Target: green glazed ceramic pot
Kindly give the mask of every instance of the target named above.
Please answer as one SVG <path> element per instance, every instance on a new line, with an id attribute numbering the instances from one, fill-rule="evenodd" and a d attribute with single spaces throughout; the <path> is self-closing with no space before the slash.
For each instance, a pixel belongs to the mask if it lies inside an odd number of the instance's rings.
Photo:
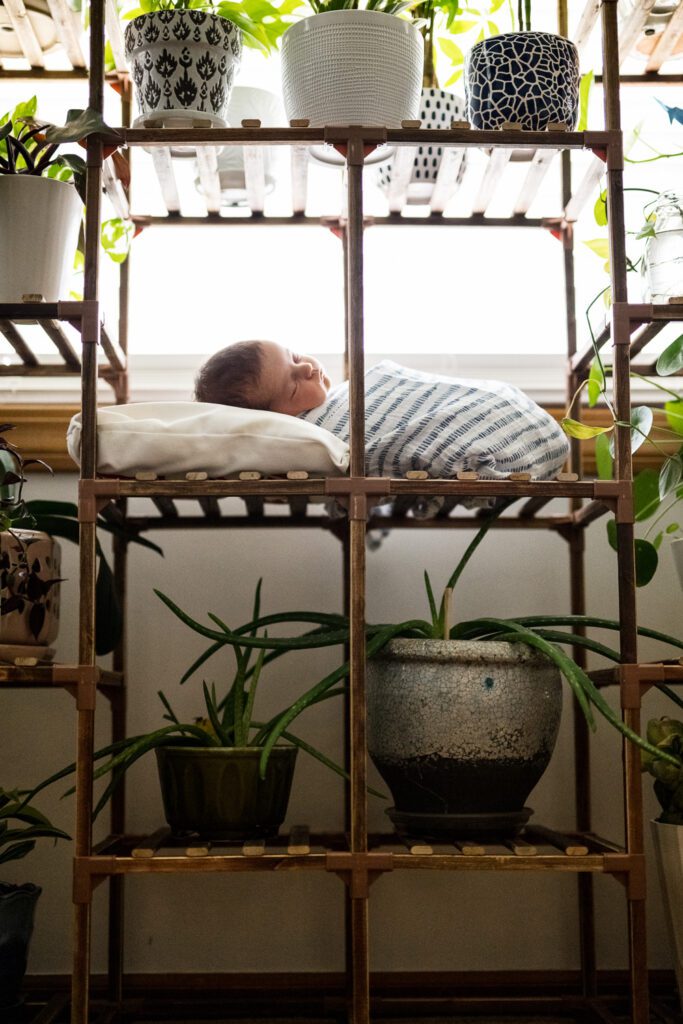
<path id="1" fill-rule="evenodd" d="M 265 779 L 259 777 L 260 748 L 190 747 L 192 746 L 161 746 L 156 752 L 165 816 L 175 835 L 192 832 L 208 839 L 235 840 L 276 835 L 286 813 L 298 749 L 293 746 L 277 746 L 271 751 Z"/>

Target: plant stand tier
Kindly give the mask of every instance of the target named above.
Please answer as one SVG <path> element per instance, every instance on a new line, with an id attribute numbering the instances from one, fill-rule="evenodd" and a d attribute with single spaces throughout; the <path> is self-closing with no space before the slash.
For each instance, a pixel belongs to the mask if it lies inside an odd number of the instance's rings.
<path id="1" fill-rule="evenodd" d="M 618 146 L 617 136 L 610 132 L 524 131 L 515 126 L 493 131 L 474 131 L 464 122 L 455 122 L 451 129 L 347 127 L 258 127 L 246 126 L 224 129 L 200 127 L 176 128 L 115 129 L 115 140 L 133 146 L 142 146 L 150 152 L 168 218 L 137 216 L 138 224 L 181 223 L 228 223 L 262 221 L 272 226 L 291 223 L 288 217 L 264 217 L 266 189 L 264 146 L 290 145 L 292 209 L 293 216 L 305 222 L 308 175 L 308 148 L 325 143 L 344 150 L 351 139 L 362 139 L 365 145 L 385 146 L 388 160 L 396 146 L 389 199 L 390 217 L 370 219 L 368 223 L 392 224 L 399 217 L 401 223 L 425 224 L 423 218 L 399 216 L 406 209 L 410 173 L 418 146 L 431 146 L 485 149 L 490 155 L 469 217 L 445 218 L 445 223 L 472 224 L 488 223 L 484 215 L 499 188 L 512 151 L 529 150 L 530 166 L 509 217 L 496 218 L 496 225 L 547 226 L 543 220 L 526 220 L 526 215 L 556 154 L 565 148 L 592 149 L 604 156 L 609 146 Z M 244 171 L 247 209 L 222 211 L 217 146 L 229 144 L 245 146 Z M 175 174 L 175 158 L 184 151 L 197 153 L 197 168 L 208 216 L 183 218 L 181 189 Z M 443 160 L 429 210 L 434 222 L 441 223 L 445 206 L 442 197 L 449 193 L 448 176 L 458 171 L 451 161 Z M 603 160 L 594 158 L 599 174 L 604 172 Z M 109 191 L 115 183 L 105 175 L 105 186 Z M 591 171 L 588 187 L 593 188 L 596 171 Z M 310 218 L 310 222 L 319 223 L 319 218 Z"/>
<path id="2" fill-rule="evenodd" d="M 99 303 L 71 301 L 49 303 L 38 301 L 28 301 L 22 303 L 0 304 L 0 345 L 11 351 L 15 361 L 0 365 L 0 377 L 80 377 L 82 370 L 81 344 L 89 339 L 93 332 L 98 335 L 104 358 L 98 366 L 98 376 L 110 384 L 116 395 L 124 395 L 127 358 L 117 341 L 111 337 L 99 321 Z M 33 353 L 29 331 L 38 328 L 52 342 L 60 361 L 54 362 Z"/>
<path id="3" fill-rule="evenodd" d="M 623 318 L 628 321 L 631 338 L 629 353 L 631 359 L 639 355 L 668 323 L 683 321 L 683 295 L 680 299 L 672 300 L 667 304 L 641 304 L 615 303 L 613 307 L 613 319 Z M 572 373 L 582 377 L 587 376 L 595 354 L 592 344 L 573 356 L 570 364 Z M 596 336 L 596 347 L 601 348 L 611 339 L 612 325 L 608 322 Z M 647 362 L 632 366 L 633 370 L 643 375 L 655 375 L 656 359 L 652 359 Z"/>
<path id="4" fill-rule="evenodd" d="M 350 872 L 387 872 L 404 869 L 467 871 L 531 870 L 571 873 L 584 872 L 642 876 L 642 858 L 628 856 L 619 845 L 590 833 L 564 833 L 539 825 L 530 824 L 516 838 L 495 843 L 473 841 L 428 843 L 422 838 L 403 837 L 396 834 L 370 834 L 367 854 L 351 854 L 344 835 L 310 834 L 306 826 L 297 826 L 289 833 L 268 840 L 257 839 L 233 843 L 211 842 L 198 837 L 172 838 L 169 828 L 161 828 L 149 836 L 111 836 L 98 845 L 94 854 L 77 859 L 76 872 L 82 883 L 95 885 L 111 875 L 134 874 L 204 873 L 260 871 L 318 870 L 346 875 Z"/>

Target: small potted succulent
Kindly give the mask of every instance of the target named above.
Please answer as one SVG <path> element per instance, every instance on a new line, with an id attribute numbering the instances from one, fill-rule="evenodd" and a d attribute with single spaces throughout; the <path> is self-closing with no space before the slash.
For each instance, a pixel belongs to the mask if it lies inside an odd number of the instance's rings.
<path id="1" fill-rule="evenodd" d="M 564 125 L 569 131 L 575 129 L 579 108 L 579 58 L 576 46 L 564 37 L 547 32 L 531 31 L 531 0 L 518 0 L 518 31 L 500 34 L 476 43 L 468 53 L 465 69 L 465 87 L 469 123 L 476 129 L 500 129 L 507 123 L 518 125 L 527 130 L 543 130 L 552 124 Z"/>
<path id="2" fill-rule="evenodd" d="M 130 20 L 125 30 L 125 47 L 140 113 L 134 127 L 145 127 L 162 124 L 167 127 L 191 127 L 198 123 L 215 127 L 228 127 L 228 106 L 235 76 L 239 69 L 243 43 L 267 54 L 276 48 L 280 37 L 291 20 L 291 12 L 299 6 L 301 0 L 284 0 L 280 7 L 263 0 L 243 0 L 239 4 L 224 0 L 215 4 L 200 0 L 142 0 L 141 5 L 123 15 Z"/>
<path id="3" fill-rule="evenodd" d="M 29 944 L 32 932 L 36 905 L 42 889 L 33 883 L 15 884 L 0 881 L 0 1008 L 9 1009 L 21 1003 L 21 987 L 26 968 Z M 26 794 L 17 790 L 10 791 L 0 788 L 0 864 L 22 859 L 34 849 L 38 838 L 70 839 L 66 833 L 52 825 L 42 813 L 24 801 Z"/>
<path id="4" fill-rule="evenodd" d="M 648 752 L 643 753 L 642 768 L 654 778 L 654 791 L 661 807 L 661 813 L 651 824 L 661 886 L 671 941 L 680 999 L 683 1007 L 683 720 L 664 717 L 648 721 L 647 739 L 657 750 L 667 753 L 677 760 L 677 765 L 663 760 Z M 683 701 L 671 687 L 659 686 L 679 708 L 683 708 Z"/>
<path id="5" fill-rule="evenodd" d="M 85 162 L 80 156 L 58 152 L 58 145 L 46 141 L 45 125 L 35 124 L 36 101 L 34 97 L 5 115 L 0 123 L 0 294 L 0 302 L 19 303 L 25 295 L 38 296 L 50 303 L 64 298 L 76 248 L 84 198 Z"/>
<path id="6" fill-rule="evenodd" d="M 376 0 L 365 3 L 360 0 L 349 0 L 343 4 L 335 0 L 307 0 L 312 14 L 287 29 L 282 40 L 282 75 L 285 112 L 289 119 L 308 119 L 312 126 L 337 125 L 360 125 L 399 128 L 403 119 L 413 119 L 418 117 L 423 71 L 423 42 L 419 30 L 408 20 L 396 16 L 411 6 L 410 0 Z"/>

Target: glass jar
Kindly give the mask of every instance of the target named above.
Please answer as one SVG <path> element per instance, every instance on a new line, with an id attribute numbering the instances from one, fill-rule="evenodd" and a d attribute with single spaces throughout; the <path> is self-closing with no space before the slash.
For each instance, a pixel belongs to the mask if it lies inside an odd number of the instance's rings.
<path id="1" fill-rule="evenodd" d="M 679 298 L 683 296 L 683 193 L 666 192 L 659 195 L 655 208 L 655 235 L 647 239 L 642 266 L 644 299 L 653 303 L 668 303 L 670 298 Z"/>

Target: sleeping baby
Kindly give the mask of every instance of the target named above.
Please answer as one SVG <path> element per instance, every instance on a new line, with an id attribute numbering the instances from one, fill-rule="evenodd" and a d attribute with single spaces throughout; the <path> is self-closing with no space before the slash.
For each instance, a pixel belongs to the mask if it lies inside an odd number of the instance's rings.
<path id="1" fill-rule="evenodd" d="M 568 440 L 553 418 L 514 386 L 497 381 L 462 379 L 417 372 L 385 359 L 365 372 L 366 475 L 399 477 L 410 470 L 425 470 L 433 477 L 449 478 L 461 471 L 476 470 L 482 478 L 502 478 L 513 472 L 525 472 L 538 479 L 554 478 L 568 456 Z M 332 389 L 323 367 L 314 357 L 294 353 L 271 341 L 244 341 L 228 346 L 211 357 L 201 368 L 196 379 L 195 395 L 196 401 L 272 411 L 302 418 L 349 441 L 349 404 L 348 381 Z"/>

